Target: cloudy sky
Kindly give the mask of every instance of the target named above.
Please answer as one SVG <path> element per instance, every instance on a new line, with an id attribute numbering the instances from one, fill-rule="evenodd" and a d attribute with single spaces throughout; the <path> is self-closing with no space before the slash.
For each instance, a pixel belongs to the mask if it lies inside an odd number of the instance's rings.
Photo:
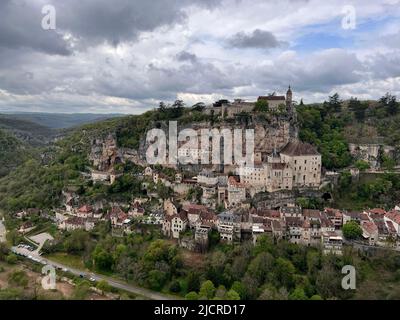
<path id="1" fill-rule="evenodd" d="M 400 0 L 332 0 L 328 1 L 310 0 L 79 0 L 0 0 L 0 111 L 19 111 L 125 113 L 141 113 L 158 105 L 159 101 L 183 100 L 189 105 L 202 101 L 208 103 L 220 98 L 242 98 L 252 100 L 258 96 L 273 92 L 284 93 L 291 83 L 296 100 L 303 98 L 305 102 L 323 101 L 330 93 L 339 92 L 342 97 L 378 98 L 388 91 L 400 96 Z M 56 30 L 45 30 L 42 27 L 44 5 L 53 5 L 56 11 Z"/>

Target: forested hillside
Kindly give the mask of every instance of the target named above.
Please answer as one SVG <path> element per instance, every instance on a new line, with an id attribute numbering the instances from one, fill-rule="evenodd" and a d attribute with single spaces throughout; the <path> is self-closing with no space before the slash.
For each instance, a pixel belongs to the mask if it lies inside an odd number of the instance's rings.
<path id="1" fill-rule="evenodd" d="M 35 158 L 0 180 L 0 206 L 12 210 L 33 206 L 43 207 L 56 205 L 63 187 L 70 185 L 83 186 L 84 182 L 80 176 L 79 171 L 85 171 L 85 167 L 88 163 L 88 156 L 91 139 L 114 133 L 120 147 L 137 149 L 148 128 L 159 126 L 162 121 L 178 120 L 180 124 L 208 121 L 215 124 L 221 120 L 216 117 L 202 113 L 203 105 L 196 105 L 191 108 L 185 108 L 181 100 L 171 105 L 160 104 L 159 109 L 139 115 L 120 117 L 84 125 L 67 133 L 65 138 L 55 143 L 56 148 L 50 151 L 50 162 L 45 166 Z M 338 95 L 333 95 L 326 103 L 307 105 L 301 103 L 297 106 L 298 120 L 300 128 L 300 139 L 315 144 L 322 155 L 323 166 L 329 170 L 342 170 L 349 166 L 357 164 L 350 154 L 348 147 L 351 138 L 355 139 L 362 136 L 348 133 L 359 128 L 373 128 L 374 136 L 367 138 L 371 141 L 378 136 L 397 147 L 400 140 L 393 138 L 400 133 L 399 124 L 396 120 L 400 115 L 392 103 L 399 104 L 394 97 L 387 95 L 378 102 L 352 100 L 343 102 Z M 347 208 L 386 203 L 391 204 L 400 189 L 397 176 L 383 176 L 375 181 L 367 180 L 354 185 L 348 177 L 348 173 L 343 172 L 337 192 L 338 198 L 351 197 L 346 204 Z M 2 156 L 15 168 L 27 157 L 16 158 L 8 152 Z M 240 121 L 246 115 L 241 115 L 235 120 Z M 13 148 L 17 152 L 23 147 Z M 134 183 L 126 185 L 134 188 Z M 6 168 L 2 172 L 9 172 Z"/>
<path id="2" fill-rule="evenodd" d="M 116 114 L 96 114 L 84 113 L 74 114 L 52 113 L 42 113 L 38 112 L 36 113 L 9 113 L 1 115 L 2 119 L 3 118 L 14 120 L 26 121 L 34 123 L 43 127 L 54 129 L 62 129 L 74 127 L 89 123 L 93 123 L 94 122 L 116 117 L 122 115 Z"/>
<path id="3" fill-rule="evenodd" d="M 32 148 L 31 148 L 13 136 L 0 129 L 0 178 L 8 174 L 16 168 L 25 161 L 33 157 L 35 153 Z"/>

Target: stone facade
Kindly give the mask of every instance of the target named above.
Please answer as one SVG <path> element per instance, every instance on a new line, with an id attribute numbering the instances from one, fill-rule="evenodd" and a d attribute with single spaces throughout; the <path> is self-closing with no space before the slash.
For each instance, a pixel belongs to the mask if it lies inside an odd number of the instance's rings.
<path id="1" fill-rule="evenodd" d="M 279 154 L 274 154 L 268 157 L 267 162 L 262 164 L 257 164 L 253 167 L 249 167 L 239 168 L 237 171 L 241 178 L 241 181 L 249 186 L 271 192 L 282 190 L 291 190 L 295 188 L 319 188 L 321 181 L 321 174 L 322 164 L 321 155 L 310 145 L 296 141 L 290 142 L 283 148 Z"/>

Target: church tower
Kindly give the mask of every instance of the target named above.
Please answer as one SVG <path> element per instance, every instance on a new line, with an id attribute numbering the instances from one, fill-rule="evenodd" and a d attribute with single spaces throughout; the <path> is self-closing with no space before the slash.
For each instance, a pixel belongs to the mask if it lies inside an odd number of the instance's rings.
<path id="1" fill-rule="evenodd" d="M 293 94 L 291 88 L 291 87 L 290 85 L 286 95 L 286 103 L 287 107 L 291 107 L 292 106 L 293 98 Z"/>

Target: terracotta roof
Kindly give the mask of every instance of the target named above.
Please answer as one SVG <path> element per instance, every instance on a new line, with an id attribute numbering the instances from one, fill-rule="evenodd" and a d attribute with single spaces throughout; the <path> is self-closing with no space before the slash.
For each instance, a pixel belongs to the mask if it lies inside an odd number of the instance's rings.
<path id="1" fill-rule="evenodd" d="M 264 231 L 267 232 L 272 232 L 272 226 L 273 220 L 267 219 L 265 219 L 263 226 Z"/>
<path id="2" fill-rule="evenodd" d="M 316 149 L 315 147 L 310 144 L 301 142 L 299 141 L 295 141 L 297 142 L 290 142 L 282 149 L 280 153 L 292 156 L 317 155 L 320 155 Z"/>
<path id="3" fill-rule="evenodd" d="M 321 218 L 321 212 L 319 210 L 309 209 L 303 209 L 303 216 L 310 218 L 317 218 L 315 219 Z"/>
<path id="4" fill-rule="evenodd" d="M 176 218 L 176 217 L 181 219 L 183 221 L 187 221 L 188 217 L 187 219 L 187 213 L 183 211 L 181 211 L 177 214 L 172 216 L 172 218 Z"/>
<path id="5" fill-rule="evenodd" d="M 200 218 L 202 222 L 205 221 L 212 221 L 216 220 L 216 215 L 212 212 L 209 211 L 205 211 L 200 213 Z"/>
<path id="6" fill-rule="evenodd" d="M 387 213 L 386 213 L 385 217 L 398 224 L 400 224 L 400 213 L 397 211 L 391 211 Z"/>
<path id="7" fill-rule="evenodd" d="M 375 220 L 374 222 L 378 229 L 379 234 L 384 235 L 390 234 L 389 233 L 389 232 L 388 228 L 385 223 L 384 220 Z"/>
<path id="8" fill-rule="evenodd" d="M 84 219 L 79 217 L 72 217 L 68 218 L 65 222 L 66 224 L 75 225 L 84 225 Z"/>
<path id="9" fill-rule="evenodd" d="M 252 214 L 254 214 L 258 216 L 274 218 L 280 218 L 280 213 L 278 210 L 266 209 L 259 208 L 259 209 L 252 211 Z"/>
<path id="10" fill-rule="evenodd" d="M 128 217 L 128 216 L 121 208 L 117 207 L 113 207 L 111 210 L 110 215 L 109 213 L 110 218 L 117 218 L 117 221 L 121 222 L 127 219 Z"/>
<path id="11" fill-rule="evenodd" d="M 390 221 L 386 221 L 387 229 L 388 227 L 389 232 L 393 234 L 397 234 L 396 230 L 392 222 Z"/>
<path id="12" fill-rule="evenodd" d="M 373 214 L 381 215 L 385 215 L 386 213 L 386 211 L 384 209 L 380 208 L 375 208 L 368 211 L 369 212 Z"/>
<path id="13" fill-rule="evenodd" d="M 190 214 L 200 214 L 200 213 L 208 211 L 208 209 L 207 207 L 203 205 L 193 204 L 183 205 L 183 210 Z"/>
<path id="14" fill-rule="evenodd" d="M 359 212 L 344 212 L 343 215 L 348 216 L 354 219 L 360 219 L 361 217 L 361 213 Z"/>
<path id="15" fill-rule="evenodd" d="M 93 211 L 93 208 L 92 207 L 88 205 L 85 205 L 81 207 L 81 209 L 80 207 L 78 211 L 81 213 L 89 213 Z"/>
<path id="16" fill-rule="evenodd" d="M 330 220 L 326 218 L 322 218 L 321 221 L 321 226 L 324 227 L 328 228 L 329 226 L 330 228 L 334 227 L 334 226 L 331 220 Z"/>
<path id="17" fill-rule="evenodd" d="M 370 234 L 377 232 L 378 232 L 378 227 L 375 225 L 376 224 L 370 221 L 362 223 L 362 225 L 361 225 L 364 230 Z"/>
<path id="18" fill-rule="evenodd" d="M 303 220 L 301 218 L 295 217 L 286 217 L 286 222 L 287 226 L 292 227 L 301 227 L 303 224 Z"/>
<path id="19" fill-rule="evenodd" d="M 280 221 L 274 220 L 272 222 L 272 229 L 275 231 L 282 231 L 282 225 Z"/>
<path id="20" fill-rule="evenodd" d="M 307 228 L 307 229 L 311 227 L 310 221 L 308 220 L 304 220 L 302 226 L 303 228 Z"/>
<path id="21" fill-rule="evenodd" d="M 329 208 L 325 208 L 325 213 L 326 213 L 328 217 L 332 218 L 334 217 L 338 218 L 342 218 L 343 215 L 341 211 L 337 209 Z"/>
<path id="22" fill-rule="evenodd" d="M 252 216 L 252 222 L 254 223 L 263 224 L 264 222 L 264 218 L 259 216 Z"/>
<path id="23" fill-rule="evenodd" d="M 245 188 L 245 184 L 239 182 L 234 178 L 236 177 L 230 176 L 228 181 L 230 185 L 237 187 L 244 188 Z"/>

